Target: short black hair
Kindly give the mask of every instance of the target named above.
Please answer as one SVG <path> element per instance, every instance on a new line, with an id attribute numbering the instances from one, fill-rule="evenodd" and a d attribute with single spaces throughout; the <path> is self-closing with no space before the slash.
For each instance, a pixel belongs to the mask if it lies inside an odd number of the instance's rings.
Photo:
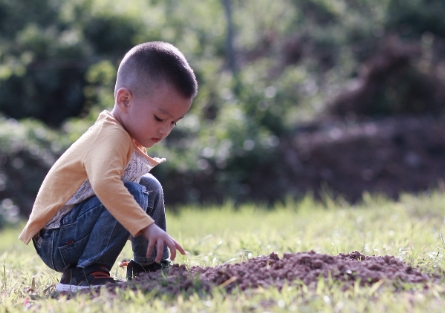
<path id="1" fill-rule="evenodd" d="M 163 83 L 167 83 L 173 87 L 186 98 L 193 98 L 197 95 L 198 84 L 194 73 L 184 56 L 176 47 L 168 43 L 159 41 L 153 41 L 140 44 L 132 48 L 124 57 L 119 67 L 117 76 L 116 89 L 122 87 L 126 87 L 138 95 L 145 94 L 151 91 L 152 87 Z"/>

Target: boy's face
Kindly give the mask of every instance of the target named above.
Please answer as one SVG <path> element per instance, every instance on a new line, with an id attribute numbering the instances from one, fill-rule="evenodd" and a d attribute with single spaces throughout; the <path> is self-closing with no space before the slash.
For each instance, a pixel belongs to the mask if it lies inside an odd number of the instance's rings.
<path id="1" fill-rule="evenodd" d="M 192 99 L 186 98 L 177 92 L 176 89 L 166 84 L 161 84 L 146 96 L 134 97 L 129 93 L 127 89 L 118 91 L 116 101 L 123 101 L 123 103 L 118 103 L 119 111 L 116 116 L 116 108 L 113 112 L 116 118 L 121 122 L 128 133 L 143 146 L 148 148 L 167 137 L 177 122 L 184 116 L 191 106 Z"/>

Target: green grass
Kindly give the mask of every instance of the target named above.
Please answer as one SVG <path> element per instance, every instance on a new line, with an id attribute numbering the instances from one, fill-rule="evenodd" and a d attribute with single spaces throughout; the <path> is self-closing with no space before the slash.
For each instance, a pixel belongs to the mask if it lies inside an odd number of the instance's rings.
<path id="1" fill-rule="evenodd" d="M 290 200 L 270 210 L 252 205 L 243 206 L 236 209 L 229 202 L 225 206 L 200 208 L 183 207 L 178 214 L 169 214 L 168 219 L 169 233 L 179 241 L 188 252 L 186 256 L 179 256 L 175 262 L 188 265 L 212 266 L 228 262 L 242 262 L 249 258 L 276 252 L 281 257 L 283 253 L 313 250 L 317 252 L 335 255 L 355 251 L 368 255 L 392 255 L 426 271 L 432 272 L 445 268 L 445 243 L 442 235 L 445 231 L 445 195 L 438 191 L 416 197 L 405 195 L 397 203 L 380 197 L 365 196 L 361 204 L 353 206 L 341 201 L 334 201 L 327 197 L 323 203 L 316 203 L 309 197 L 297 203 Z M 343 291 L 338 284 L 320 284 L 315 291 L 297 287 L 291 284 L 280 292 L 275 289 L 260 289 L 228 296 L 217 289 L 212 297 L 193 296 L 189 298 L 156 298 L 140 292 L 122 291 L 113 297 L 104 291 L 94 299 L 81 295 L 69 300 L 65 297 L 51 298 L 48 291 L 50 286 L 58 282 L 59 274 L 48 269 L 35 254 L 32 245 L 26 246 L 16 239 L 20 229 L 8 229 L 0 232 L 0 275 L 1 279 L 0 296 L 0 312 L 68 312 L 290 312 L 442 312 L 445 305 L 445 284 L 432 283 L 427 286 L 405 285 L 405 290 L 396 292 L 394 287 L 387 283 Z M 119 259 L 131 258 L 131 250 L 127 244 Z M 113 275 L 123 278 L 126 273 L 116 266 L 112 270 Z"/>

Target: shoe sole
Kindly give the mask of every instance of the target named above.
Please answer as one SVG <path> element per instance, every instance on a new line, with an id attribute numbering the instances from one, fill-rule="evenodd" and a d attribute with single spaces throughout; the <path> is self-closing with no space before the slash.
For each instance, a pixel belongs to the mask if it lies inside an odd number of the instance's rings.
<path id="1" fill-rule="evenodd" d="M 76 292 L 76 291 L 88 289 L 93 288 L 98 288 L 103 286 L 105 285 L 98 285 L 82 286 L 72 285 L 57 283 L 55 291 L 58 292 Z"/>

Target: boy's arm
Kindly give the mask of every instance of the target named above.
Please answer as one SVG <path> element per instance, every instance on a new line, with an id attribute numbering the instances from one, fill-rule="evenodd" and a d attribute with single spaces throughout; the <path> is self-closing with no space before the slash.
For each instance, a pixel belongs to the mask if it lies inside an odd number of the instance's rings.
<path id="1" fill-rule="evenodd" d="M 84 161 L 84 165 L 94 192 L 101 202 L 116 219 L 134 236 L 141 234 L 148 240 L 147 257 L 151 256 L 155 245 L 157 250 L 157 256 L 155 261 L 159 263 L 163 255 L 164 244 L 169 247 L 171 254 L 171 259 L 174 260 L 178 249 L 180 253 L 185 254 L 183 248 L 171 237 L 154 223 L 153 219 L 142 209 L 124 185 L 121 179 L 122 174 L 134 151 L 131 139 L 124 134 L 117 132 L 115 133 L 107 133 L 105 138 L 98 138 L 94 146 L 87 155 Z"/>
<path id="2" fill-rule="evenodd" d="M 134 150 L 132 141 L 129 135 L 118 129 L 114 129 L 98 136 L 86 155 L 83 163 L 89 180 L 96 196 L 112 215 L 134 236 L 140 235 L 141 230 L 154 223 L 153 219 L 142 209 L 124 185 L 121 179 L 124 170 L 127 165 Z"/>

